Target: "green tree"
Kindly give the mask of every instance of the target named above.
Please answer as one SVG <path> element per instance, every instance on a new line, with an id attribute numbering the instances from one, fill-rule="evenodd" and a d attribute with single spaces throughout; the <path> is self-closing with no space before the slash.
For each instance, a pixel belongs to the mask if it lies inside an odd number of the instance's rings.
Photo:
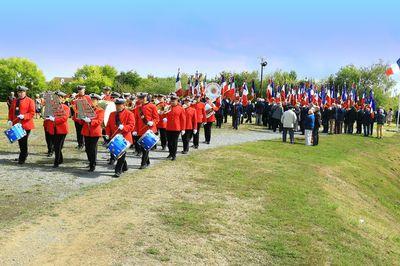
<path id="1" fill-rule="evenodd" d="M 8 58 L 0 59 L 0 95 L 1 99 L 5 99 L 10 92 L 15 90 L 17 85 L 22 85 L 27 87 L 31 90 L 28 92 L 31 96 L 44 90 L 46 85 L 44 76 L 43 72 L 39 69 L 35 63 L 27 59 L 23 58 L 11 57 L 13 58 Z"/>
<path id="2" fill-rule="evenodd" d="M 88 93 L 101 93 L 102 87 L 107 86 L 114 86 L 114 81 L 118 73 L 118 72 L 114 67 L 107 65 L 103 66 L 93 65 L 84 65 L 83 67 L 79 68 L 76 72 L 74 76 L 75 80 L 66 86 L 70 89 L 71 86 L 76 88 L 76 85 L 86 85 Z"/>
<path id="3" fill-rule="evenodd" d="M 135 71 L 129 70 L 131 71 L 123 72 L 123 71 L 118 74 L 115 79 L 114 88 L 116 91 L 123 92 L 134 92 L 135 88 L 137 88 L 139 85 L 142 79 L 139 74 Z"/>

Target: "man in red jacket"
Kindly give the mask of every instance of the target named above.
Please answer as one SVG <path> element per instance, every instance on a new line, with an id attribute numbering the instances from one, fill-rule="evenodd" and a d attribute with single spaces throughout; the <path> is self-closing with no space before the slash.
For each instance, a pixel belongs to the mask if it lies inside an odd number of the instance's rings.
<path id="1" fill-rule="evenodd" d="M 113 99 L 111 93 L 111 88 L 107 86 L 105 86 L 104 88 L 103 86 L 103 91 L 102 100 L 107 101 L 113 101 Z"/>
<path id="2" fill-rule="evenodd" d="M 104 117 L 104 110 L 98 106 L 98 102 L 102 98 L 97 94 L 90 94 L 91 101 L 92 107 L 95 113 L 95 117 L 91 118 L 87 117 L 82 118 L 81 122 L 82 126 L 82 132 L 81 132 L 84 137 L 85 149 L 89 162 L 89 172 L 93 172 L 95 170 L 97 155 L 97 146 L 98 140 L 102 135 L 102 125 Z"/>
<path id="3" fill-rule="evenodd" d="M 163 119 L 163 121 L 167 123 L 166 130 L 167 138 L 169 153 L 167 159 L 171 159 L 172 161 L 176 159 L 177 147 L 179 135 L 180 134 L 184 135 L 185 133 L 186 118 L 185 111 L 178 103 L 178 97 L 174 95 L 171 98 L 171 111 L 167 113 Z"/>
<path id="4" fill-rule="evenodd" d="M 197 132 L 193 134 L 193 146 L 196 150 L 198 148 L 199 144 L 199 138 L 201 126 L 205 124 L 206 122 L 205 104 L 202 101 L 201 103 L 201 98 L 198 94 L 196 97 L 195 95 L 195 99 L 193 102 L 194 108 L 196 109 L 197 119 Z"/>
<path id="5" fill-rule="evenodd" d="M 157 131 L 157 124 L 159 121 L 159 117 L 158 113 L 157 108 L 154 104 L 150 102 L 150 98 L 148 94 L 144 93 L 137 94 L 137 107 L 135 110 L 135 129 L 131 134 L 138 139 L 142 136 L 149 130 L 150 130 L 154 133 L 158 132 Z M 150 164 L 149 155 L 149 151 L 144 149 L 145 148 L 141 147 L 140 148 L 142 155 L 141 161 L 141 165 L 139 169 L 145 169 Z"/>
<path id="6" fill-rule="evenodd" d="M 28 138 L 31 130 L 34 129 L 34 125 L 33 118 L 35 114 L 35 105 L 34 101 L 30 98 L 25 95 L 29 88 L 22 86 L 17 86 L 18 97 L 12 101 L 9 111 L 8 116 L 8 124 L 10 127 L 20 122 L 22 126 L 26 131 L 27 135 L 18 141 L 20 150 L 19 158 L 14 160 L 19 162 L 17 164 L 24 164 L 28 155 Z"/>
<path id="7" fill-rule="evenodd" d="M 184 100 L 184 104 L 183 107 L 185 110 L 186 121 L 185 124 L 185 134 L 182 135 L 183 149 L 182 154 L 187 154 L 189 150 L 189 143 L 193 135 L 197 133 L 197 116 L 196 109 L 191 104 L 190 98 L 186 97 Z"/>
<path id="8" fill-rule="evenodd" d="M 167 103 L 165 103 L 165 96 L 161 94 L 159 94 L 158 96 L 157 94 L 156 105 L 158 110 L 159 116 L 159 122 L 157 123 L 157 127 L 160 137 L 161 144 L 162 148 L 162 150 L 165 150 L 167 144 L 166 129 L 166 123 L 162 121 L 162 118 L 165 112 L 165 109 L 167 105 Z"/>
<path id="9" fill-rule="evenodd" d="M 75 123 L 75 127 L 76 131 L 78 145 L 77 147 L 78 149 L 82 149 L 84 145 L 84 138 L 81 132 L 82 132 L 82 127 L 83 125 L 80 120 L 77 116 L 77 109 L 76 100 L 81 99 L 86 99 L 90 105 L 91 103 L 91 98 L 90 96 L 85 94 L 85 88 L 87 87 L 80 85 L 79 84 L 76 88 L 77 92 L 78 92 L 75 98 L 72 102 L 73 110 L 74 112 L 73 119 Z"/>
<path id="10" fill-rule="evenodd" d="M 206 103 L 205 107 L 206 117 L 206 123 L 204 124 L 205 140 L 204 144 L 210 144 L 211 138 L 211 131 L 213 122 L 215 122 L 215 112 L 219 109 L 215 105 L 210 98 L 206 97 Z"/>
<path id="11" fill-rule="evenodd" d="M 52 143 L 54 144 L 54 148 L 55 158 L 53 167 L 56 168 L 63 163 L 63 157 L 62 150 L 67 133 L 68 135 L 69 128 L 68 123 L 68 119 L 70 115 L 70 108 L 64 104 L 65 100 L 66 94 L 60 91 L 55 93 L 59 98 L 61 106 L 64 111 L 62 115 L 56 116 L 51 116 L 44 118 L 47 123 L 47 130 L 52 139 Z"/>
<path id="12" fill-rule="evenodd" d="M 118 133 L 120 134 L 131 144 L 133 143 L 132 132 L 135 127 L 135 121 L 134 114 L 125 108 L 125 104 L 126 100 L 121 98 L 115 100 L 116 107 L 116 111 L 111 113 L 106 127 L 106 133 L 110 138 L 114 136 Z M 123 155 L 119 158 L 118 157 L 117 163 L 115 167 L 115 172 L 114 177 L 119 178 L 122 172 L 128 171 L 126 159 L 126 152 L 125 151 Z"/>

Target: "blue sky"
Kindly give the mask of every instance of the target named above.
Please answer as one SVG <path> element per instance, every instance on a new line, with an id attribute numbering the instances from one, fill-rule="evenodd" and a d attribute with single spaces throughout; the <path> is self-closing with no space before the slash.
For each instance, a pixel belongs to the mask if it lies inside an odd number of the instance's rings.
<path id="1" fill-rule="evenodd" d="M 78 67 L 84 64 L 110 64 L 121 70 L 137 70 L 142 76 L 149 73 L 161 76 L 175 75 L 178 66 L 185 72 L 199 71 L 213 76 L 223 69 L 232 71 L 255 70 L 259 68 L 258 57 L 265 56 L 269 62 L 267 72 L 279 68 L 285 70 L 295 69 L 301 77 L 323 78 L 345 64 L 368 65 L 382 58 L 386 62 L 393 62 L 400 57 L 400 26 L 399 19 L 400 1 L 320 1 L 257 1 L 253 0 L 243 1 L 172 1 L 151 0 L 135 1 L 116 0 L 112 1 L 54 1 L 25 1 L 1 1 L 0 8 L 0 57 L 19 56 L 29 58 L 37 63 L 48 79 L 57 76 L 71 76 Z"/>

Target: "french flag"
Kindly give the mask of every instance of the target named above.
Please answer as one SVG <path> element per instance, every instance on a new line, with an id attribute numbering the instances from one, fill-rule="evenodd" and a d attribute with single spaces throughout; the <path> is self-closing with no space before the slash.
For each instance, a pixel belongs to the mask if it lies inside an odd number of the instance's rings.
<path id="1" fill-rule="evenodd" d="M 374 93 L 371 89 L 369 99 L 369 103 L 371 110 L 375 111 L 376 110 L 376 106 L 374 98 Z"/>
<path id="2" fill-rule="evenodd" d="M 228 90 L 228 86 L 226 81 L 224 75 L 221 75 L 221 85 L 222 89 L 221 94 L 222 96 L 226 96 L 225 95 Z"/>
<path id="3" fill-rule="evenodd" d="M 230 81 L 229 88 L 227 94 L 228 97 L 233 101 L 235 98 L 235 93 L 236 91 L 234 78 L 233 75 L 231 78 L 230 76 Z"/>
<path id="4" fill-rule="evenodd" d="M 244 82 L 242 88 L 242 104 L 243 106 L 247 106 L 248 104 L 248 90 L 246 82 Z"/>
<path id="5" fill-rule="evenodd" d="M 400 58 L 399 58 L 396 63 L 391 65 L 390 68 L 389 67 L 386 71 L 386 75 L 388 76 L 391 76 L 392 75 L 400 72 Z"/>
<path id="6" fill-rule="evenodd" d="M 177 78 L 176 76 L 175 91 L 176 95 L 179 97 L 183 96 L 183 92 L 182 87 L 180 76 L 180 71 L 178 68 Z"/>
<path id="7" fill-rule="evenodd" d="M 269 82 L 267 87 L 266 96 L 268 101 L 270 102 L 273 96 L 274 83 L 273 83 L 272 79 L 269 79 Z"/>

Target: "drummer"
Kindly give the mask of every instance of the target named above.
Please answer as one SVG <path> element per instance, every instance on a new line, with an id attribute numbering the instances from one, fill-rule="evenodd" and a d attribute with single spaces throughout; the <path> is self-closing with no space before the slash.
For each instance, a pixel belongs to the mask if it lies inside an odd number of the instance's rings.
<path id="1" fill-rule="evenodd" d="M 171 111 L 164 115 L 163 120 L 167 124 L 166 127 L 167 140 L 169 152 L 167 159 L 174 161 L 176 158 L 178 140 L 180 134 L 185 135 L 185 125 L 186 121 L 185 110 L 179 105 L 178 101 L 179 97 L 175 95 L 172 95 L 170 105 L 171 103 Z"/>
<path id="2" fill-rule="evenodd" d="M 135 129 L 132 134 L 135 138 L 135 135 L 138 139 L 141 137 L 149 130 L 150 130 L 154 133 L 158 132 L 157 131 L 157 124 L 159 121 L 159 117 L 158 113 L 157 108 L 154 104 L 149 101 L 151 100 L 150 95 L 145 93 L 141 93 L 137 95 L 137 102 L 138 106 L 135 110 Z M 140 148 L 142 155 L 141 161 L 141 165 L 139 169 L 144 169 L 148 167 L 150 163 L 149 156 L 149 151 L 140 146 Z"/>
<path id="3" fill-rule="evenodd" d="M 126 99 L 120 98 L 115 100 L 116 107 L 116 111 L 111 113 L 106 127 L 106 134 L 110 139 L 118 133 L 122 135 L 128 142 L 132 144 L 133 140 L 131 132 L 135 129 L 135 121 L 134 114 L 125 108 Z M 115 167 L 115 172 L 114 177 L 119 178 L 122 172 L 128 171 L 126 159 L 126 151 L 117 159 L 117 163 Z"/>
<path id="4" fill-rule="evenodd" d="M 192 105 L 189 97 L 185 97 L 183 107 L 185 110 L 186 121 L 185 124 L 185 132 L 182 136 L 183 148 L 182 154 L 187 154 L 189 150 L 189 143 L 193 135 L 197 133 L 197 115 L 196 110 L 193 105 Z"/>
<path id="5" fill-rule="evenodd" d="M 17 86 L 17 91 L 18 97 L 13 100 L 10 107 L 8 115 L 8 126 L 12 126 L 18 123 L 21 123 L 22 127 L 26 132 L 26 136 L 18 140 L 20 152 L 19 157 L 15 160 L 20 164 L 24 164 L 28 155 L 28 138 L 31 131 L 34 127 L 33 119 L 35 114 L 35 105 L 34 100 L 26 96 L 28 88 L 24 86 Z"/>
<path id="6" fill-rule="evenodd" d="M 66 94 L 60 91 L 55 93 L 59 98 L 60 103 L 62 108 L 63 108 L 64 112 L 62 116 L 56 116 L 58 117 L 50 116 L 45 118 L 45 121 L 48 121 L 48 130 L 54 144 L 54 148 L 55 158 L 53 167 L 55 168 L 59 167 L 59 165 L 63 163 L 63 157 L 62 150 L 67 133 L 68 135 L 69 128 L 68 123 L 68 119 L 70 115 L 70 108 L 65 104 L 65 100 Z"/>
<path id="7" fill-rule="evenodd" d="M 98 101 L 101 100 L 101 96 L 97 94 L 92 93 L 90 95 L 92 107 L 95 113 L 95 117 L 93 118 L 86 117 L 82 118 L 83 124 L 82 130 L 82 134 L 84 137 L 85 149 L 89 163 L 89 172 L 93 172 L 96 166 L 97 150 L 97 144 L 99 139 L 102 135 L 102 125 L 104 117 L 104 110 L 98 106 Z"/>

